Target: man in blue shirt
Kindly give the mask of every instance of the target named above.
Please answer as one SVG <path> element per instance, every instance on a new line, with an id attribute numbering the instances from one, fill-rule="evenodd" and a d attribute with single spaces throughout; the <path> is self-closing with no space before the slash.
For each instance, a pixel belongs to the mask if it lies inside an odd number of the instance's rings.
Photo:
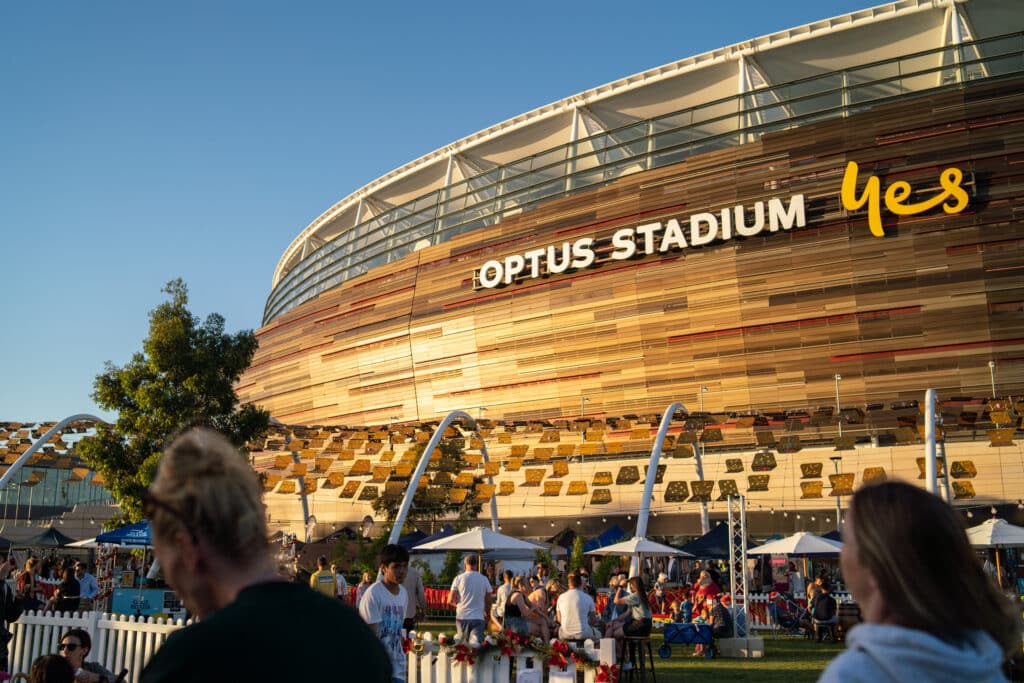
<path id="1" fill-rule="evenodd" d="M 75 575 L 80 585 L 80 598 L 94 600 L 99 592 L 98 584 L 96 578 L 86 570 L 86 565 L 80 561 L 75 564 Z"/>

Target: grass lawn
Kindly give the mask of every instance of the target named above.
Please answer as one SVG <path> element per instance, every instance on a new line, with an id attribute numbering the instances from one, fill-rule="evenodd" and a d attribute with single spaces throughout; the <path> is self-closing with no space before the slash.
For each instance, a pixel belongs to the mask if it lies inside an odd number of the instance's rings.
<path id="1" fill-rule="evenodd" d="M 844 649 L 843 644 L 829 643 L 820 644 L 800 637 L 765 637 L 765 657 L 758 659 L 739 659 L 692 657 L 693 646 L 672 644 L 672 657 L 665 659 L 659 658 L 657 651 L 663 641 L 660 631 L 655 631 L 652 637 L 657 679 L 660 683 L 703 681 L 718 683 L 727 683 L 731 681 L 756 681 L 760 683 L 798 683 L 815 681 L 833 657 Z M 454 625 L 450 620 L 421 624 L 421 630 L 436 633 L 454 633 Z"/>

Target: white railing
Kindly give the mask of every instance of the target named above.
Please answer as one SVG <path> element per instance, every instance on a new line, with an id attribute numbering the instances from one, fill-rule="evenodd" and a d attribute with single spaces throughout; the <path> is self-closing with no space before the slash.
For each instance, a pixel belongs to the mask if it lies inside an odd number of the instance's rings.
<path id="1" fill-rule="evenodd" d="M 767 616 L 767 607 L 770 601 L 770 595 L 767 593 L 753 593 L 747 596 L 748 606 L 746 619 L 749 629 L 770 628 Z M 835 592 L 830 593 L 837 603 L 843 603 L 852 601 L 852 596 L 846 592 Z"/>
<path id="2" fill-rule="evenodd" d="M 13 637 L 9 644 L 9 668 L 11 674 L 28 673 L 32 663 L 38 656 L 57 653 L 60 636 L 70 628 L 80 628 L 89 633 L 93 645 L 86 661 L 95 661 L 114 673 L 129 669 L 128 682 L 138 681 L 143 668 L 170 633 L 186 625 L 182 620 L 174 621 L 103 613 L 99 612 L 69 613 L 27 611 L 17 621 L 10 624 Z"/>
<path id="3" fill-rule="evenodd" d="M 516 673 L 516 681 L 557 682 L 575 682 L 577 668 L 571 656 L 567 658 L 566 667 L 549 667 L 548 678 L 544 678 L 545 653 L 524 647 L 518 648 L 512 655 L 502 655 L 499 648 L 488 648 L 470 651 L 474 663 L 458 659 L 459 654 L 454 647 L 440 645 L 431 633 L 421 633 L 414 641 L 407 660 L 407 683 L 511 683 L 513 668 Z M 598 666 L 602 664 L 611 666 L 614 662 L 614 639 L 602 639 L 598 649 L 588 648 L 580 651 L 587 659 L 595 661 L 595 665 L 583 667 L 583 683 L 595 683 L 598 679 Z M 523 672 L 536 671 L 532 678 Z"/>

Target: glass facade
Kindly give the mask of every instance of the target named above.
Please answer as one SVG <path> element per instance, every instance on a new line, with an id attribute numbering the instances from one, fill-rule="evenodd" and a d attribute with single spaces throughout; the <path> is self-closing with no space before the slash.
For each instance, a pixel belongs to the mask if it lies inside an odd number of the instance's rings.
<path id="1" fill-rule="evenodd" d="M 960 86 L 963 82 L 1012 76 L 1024 72 L 1024 32 L 923 52 L 770 87 L 664 115 L 565 144 L 482 173 L 427 194 L 368 219 L 341 234 L 300 261 L 276 284 L 265 305 L 264 324 L 297 306 L 380 265 L 401 259 L 425 245 L 442 243 L 455 236 L 493 224 L 549 200 L 605 185 L 629 174 L 674 164 L 694 155 L 755 141 L 765 134 L 822 121 L 850 116 L 891 100 Z"/>

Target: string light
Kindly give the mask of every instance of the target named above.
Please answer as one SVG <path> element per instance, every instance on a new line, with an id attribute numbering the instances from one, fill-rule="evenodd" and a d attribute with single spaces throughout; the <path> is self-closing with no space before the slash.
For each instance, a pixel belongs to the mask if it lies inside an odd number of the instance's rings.
<path id="1" fill-rule="evenodd" d="M 968 509 L 966 514 L 967 518 L 972 519 L 973 517 L 974 516 L 972 511 Z"/>

